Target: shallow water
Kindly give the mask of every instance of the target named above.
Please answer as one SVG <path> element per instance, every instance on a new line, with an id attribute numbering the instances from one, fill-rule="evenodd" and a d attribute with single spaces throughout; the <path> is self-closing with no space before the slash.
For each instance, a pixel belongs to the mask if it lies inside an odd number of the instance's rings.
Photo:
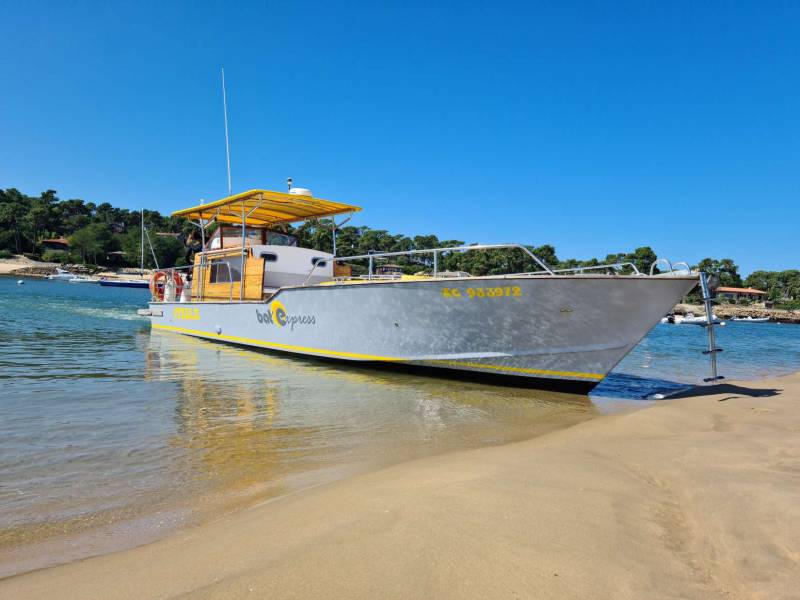
<path id="1" fill-rule="evenodd" d="M 148 322 L 134 313 L 147 302 L 148 291 L 28 279 L 21 287 L 14 279 L 0 277 L 0 410 L 0 576 L 152 540 L 177 527 L 245 504 L 385 465 L 435 453 L 523 439 L 585 419 L 659 391 L 667 391 L 700 381 L 708 373 L 704 330 L 693 326 L 657 326 L 590 398 L 341 366 L 248 350 L 160 332 L 151 333 Z M 729 377 L 748 378 L 795 371 L 800 364 L 800 326 L 735 324 L 719 329 L 720 371 Z"/>
<path id="2" fill-rule="evenodd" d="M 693 325 L 658 324 L 592 393 L 594 398 L 603 397 L 641 399 L 655 393 L 672 391 L 701 383 L 711 374 L 709 357 L 702 352 L 709 348 L 706 328 Z M 718 354 L 718 373 L 728 379 L 748 380 L 793 373 L 800 369 L 800 325 L 773 323 L 748 323 L 729 321 L 723 326 L 715 327 L 716 345 L 724 351 Z"/>

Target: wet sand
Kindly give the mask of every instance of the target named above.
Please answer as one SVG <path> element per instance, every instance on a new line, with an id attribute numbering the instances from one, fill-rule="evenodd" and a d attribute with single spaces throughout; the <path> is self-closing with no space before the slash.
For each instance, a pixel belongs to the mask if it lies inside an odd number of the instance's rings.
<path id="1" fill-rule="evenodd" d="M 602 417 L 523 442 L 426 458 L 288 495 L 138 548 L 0 580 L 0 597 L 17 598 L 344 598 L 797 598 L 800 549 L 800 378 L 799 374 L 777 379 L 722 385 L 634 412 Z"/>

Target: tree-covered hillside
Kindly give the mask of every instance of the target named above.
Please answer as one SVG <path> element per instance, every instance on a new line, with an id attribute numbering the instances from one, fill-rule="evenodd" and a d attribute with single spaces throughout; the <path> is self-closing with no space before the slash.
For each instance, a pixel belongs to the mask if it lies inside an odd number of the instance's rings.
<path id="1" fill-rule="evenodd" d="M 138 266 L 140 261 L 141 213 L 114 207 L 109 203 L 96 204 L 78 199 L 60 200 L 53 189 L 36 196 L 28 196 L 15 189 L 0 190 L 0 250 L 58 262 L 80 262 L 108 266 Z M 343 256 L 382 252 L 464 245 L 464 240 L 440 240 L 433 234 L 409 236 L 362 226 L 348 226 L 337 229 L 337 254 Z M 184 265 L 186 258 L 185 241 L 195 226 L 181 218 L 166 217 L 155 211 L 144 210 L 145 226 L 160 266 Z M 455 253 L 442 257 L 441 268 L 464 271 L 477 275 L 537 269 L 532 260 L 520 251 L 501 249 L 487 252 Z M 632 252 L 610 254 L 603 258 L 559 260 L 552 245 L 528 247 L 548 265 L 560 268 L 597 265 L 608 262 L 634 262 L 641 271 L 648 271 L 656 256 L 650 247 L 639 248 Z M 332 224 L 328 219 L 305 222 L 297 228 L 287 227 L 287 231 L 298 236 L 303 246 L 332 251 Z M 399 257 L 394 261 L 410 273 L 432 267 L 432 258 L 429 254 L 411 257 Z M 64 237 L 69 241 L 69 252 L 47 251 L 45 240 Z M 153 266 L 148 244 L 145 251 L 145 264 Z"/>
<path id="2" fill-rule="evenodd" d="M 110 266 L 138 266 L 140 262 L 141 213 L 114 207 L 108 202 L 97 204 L 77 199 L 60 200 L 53 189 L 36 196 L 28 196 L 15 189 L 0 190 L 0 252 L 25 254 L 33 258 L 56 262 L 78 262 Z M 174 236 L 151 236 L 153 248 L 160 264 L 172 265 L 186 254 L 182 242 Z M 193 226 L 184 220 L 165 217 L 156 211 L 144 210 L 145 227 L 151 232 L 188 233 Z M 55 238 L 69 239 L 69 252 L 48 252 L 41 242 Z"/>
<path id="3" fill-rule="evenodd" d="M 141 212 L 114 207 L 108 202 L 97 204 L 79 199 L 60 200 L 54 190 L 45 191 L 38 196 L 28 196 L 13 188 L 0 190 L 0 254 L 25 254 L 33 258 L 56 262 L 86 263 L 111 267 L 139 266 L 141 258 Z M 464 245 L 464 240 L 441 240 L 434 234 L 408 236 L 362 226 L 345 226 L 337 229 L 337 256 Z M 696 267 L 719 276 L 721 285 L 757 287 L 769 292 L 770 299 L 781 302 L 800 299 L 800 270 L 779 272 L 755 271 L 743 281 L 733 260 L 705 258 Z M 158 211 L 144 210 L 145 226 L 159 265 L 163 267 L 184 265 L 188 257 L 186 241 L 196 227 L 184 219 L 163 216 Z M 467 272 L 478 275 L 535 270 L 537 265 L 521 251 L 501 249 L 484 252 L 450 253 L 441 258 L 440 268 Z M 641 272 L 648 272 L 656 257 L 655 252 L 647 246 L 586 260 L 559 258 L 553 245 L 527 246 L 550 267 L 571 268 L 619 262 L 633 262 Z M 329 252 L 333 250 L 331 221 L 323 219 L 285 228 L 299 237 L 301 245 Z M 431 254 L 393 259 L 408 273 L 431 269 Z M 70 244 L 67 252 L 47 251 L 42 241 L 53 238 L 66 238 Z M 145 266 L 154 266 L 149 244 L 145 248 Z"/>

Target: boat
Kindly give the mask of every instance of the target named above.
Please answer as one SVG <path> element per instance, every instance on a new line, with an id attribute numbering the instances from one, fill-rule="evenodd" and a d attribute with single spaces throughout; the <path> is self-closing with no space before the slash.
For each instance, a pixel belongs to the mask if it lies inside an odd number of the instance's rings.
<path id="1" fill-rule="evenodd" d="M 121 279 L 123 278 L 115 279 L 105 278 L 98 281 L 100 286 L 109 287 L 141 288 L 149 288 L 149 280 L 141 279 Z"/>
<path id="2" fill-rule="evenodd" d="M 770 321 L 770 317 L 758 317 L 746 316 L 744 317 L 732 317 L 731 321 L 739 322 L 752 323 L 765 323 Z"/>
<path id="3" fill-rule="evenodd" d="M 192 221 L 200 230 L 203 245 L 190 267 L 155 271 L 151 280 L 152 299 L 139 313 L 149 317 L 153 332 L 169 332 L 283 353 L 358 363 L 419 368 L 457 378 L 475 377 L 544 388 L 588 393 L 698 281 L 696 272 L 641 273 L 631 262 L 578 269 L 553 270 L 522 244 L 493 244 L 420 249 L 345 256 L 299 247 L 297 238 L 279 230 L 283 225 L 358 212 L 360 207 L 317 198 L 307 189 L 291 188 L 287 193 L 256 189 L 172 213 Z M 522 252 L 534 269 L 525 272 L 479 276 L 439 269 L 448 254 L 499 250 Z M 379 275 L 375 267 L 385 261 L 397 261 L 401 256 L 425 265 L 427 272 L 408 275 L 393 269 Z M 208 240 L 205 231 L 215 222 L 218 226 Z"/>
<path id="4" fill-rule="evenodd" d="M 704 315 L 700 316 L 696 316 L 690 312 L 685 315 L 684 317 L 679 320 L 676 315 L 675 324 L 691 324 L 695 325 L 708 326 L 708 317 Z M 716 314 L 712 314 L 712 319 L 714 324 L 719 324 L 723 326 L 724 322 L 720 320 Z"/>
<path id="5" fill-rule="evenodd" d="M 70 283 L 86 283 L 95 284 L 99 283 L 99 280 L 94 278 L 76 276 L 66 281 Z"/>
<path id="6" fill-rule="evenodd" d="M 54 280 L 61 280 L 68 281 L 77 277 L 78 276 L 66 270 L 56 267 L 56 273 L 47 275 L 47 279 Z"/>

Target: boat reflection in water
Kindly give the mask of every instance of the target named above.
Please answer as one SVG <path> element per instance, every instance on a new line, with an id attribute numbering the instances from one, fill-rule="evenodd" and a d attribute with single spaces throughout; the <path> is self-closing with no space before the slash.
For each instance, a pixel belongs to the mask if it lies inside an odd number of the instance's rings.
<path id="1" fill-rule="evenodd" d="M 588 397 L 478 384 L 332 365 L 296 357 L 284 357 L 144 328 L 134 335 L 126 364 L 118 364 L 108 377 L 85 376 L 80 401 L 58 401 L 50 409 L 57 422 L 64 410 L 72 411 L 71 422 L 94 423 L 61 465 L 31 463 L 9 475 L 11 488 L 32 492 L 12 496 L 0 532 L 0 577 L 145 543 L 191 523 L 201 521 L 245 505 L 390 464 L 447 451 L 510 442 L 575 423 L 595 414 Z M 74 435 L 53 425 L 52 435 Z M 73 351 L 78 353 L 93 345 L 86 343 Z"/>
<path id="2" fill-rule="evenodd" d="M 273 355 L 162 332 L 153 332 L 147 339 L 146 378 L 174 382 L 176 427 L 169 444 L 184 450 L 184 473 L 193 480 L 185 485 L 197 490 L 194 511 L 285 493 L 392 463 L 446 451 L 508 442 L 528 438 L 590 417 L 595 409 L 586 396 L 467 383 L 363 368 L 344 368 L 315 361 Z"/>

